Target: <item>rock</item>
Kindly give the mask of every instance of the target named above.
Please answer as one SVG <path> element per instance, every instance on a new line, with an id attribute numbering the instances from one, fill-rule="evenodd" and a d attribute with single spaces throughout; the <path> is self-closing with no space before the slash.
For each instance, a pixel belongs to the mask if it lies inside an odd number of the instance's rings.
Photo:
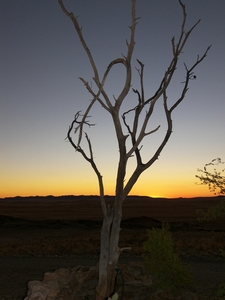
<path id="1" fill-rule="evenodd" d="M 30 281 L 28 284 L 28 290 L 26 298 L 23 300 L 70 300 L 95 299 L 95 289 L 98 283 L 98 266 L 77 266 L 70 269 L 59 269 L 52 273 L 48 272 L 45 273 L 42 281 Z M 116 291 L 123 294 L 123 300 L 146 300 L 151 293 L 152 295 L 152 279 L 143 263 L 136 262 L 125 264 L 120 264 L 117 270 L 116 287 Z"/>

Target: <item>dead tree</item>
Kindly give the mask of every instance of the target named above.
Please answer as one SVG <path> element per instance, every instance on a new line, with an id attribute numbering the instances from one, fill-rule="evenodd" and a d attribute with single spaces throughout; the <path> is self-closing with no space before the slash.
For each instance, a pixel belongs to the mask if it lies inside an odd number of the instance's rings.
<path id="1" fill-rule="evenodd" d="M 136 16 L 136 0 L 131 0 L 131 15 L 130 36 L 127 42 L 127 53 L 121 57 L 117 58 L 109 63 L 104 73 L 100 76 L 91 52 L 89 49 L 83 36 L 82 29 L 73 13 L 67 10 L 62 0 L 58 0 L 63 11 L 72 22 L 78 35 L 80 42 L 86 53 L 93 71 L 93 80 L 95 85 L 95 89 L 86 79 L 79 78 L 93 98 L 82 115 L 80 110 L 75 115 L 75 117 L 70 126 L 67 135 L 68 140 L 78 153 L 82 155 L 85 160 L 89 162 L 97 176 L 99 185 L 100 201 L 103 213 L 103 222 L 101 232 L 101 244 L 99 264 L 99 281 L 96 291 L 96 299 L 101 300 L 105 299 L 111 295 L 114 287 L 115 269 L 122 249 L 118 246 L 123 203 L 129 193 L 141 174 L 153 164 L 158 158 L 161 152 L 167 143 L 171 135 L 173 127 L 172 118 L 172 113 L 183 100 L 187 92 L 190 81 L 195 77 L 194 70 L 205 58 L 210 48 L 210 45 L 200 57 L 199 54 L 191 66 L 184 65 L 184 80 L 181 85 L 179 97 L 175 99 L 172 105 L 168 105 L 167 94 L 168 85 L 169 86 L 177 68 L 178 60 L 184 49 L 186 43 L 195 27 L 200 23 L 199 19 L 190 29 L 186 30 L 186 12 L 185 5 L 179 0 L 179 4 L 182 10 L 183 16 L 180 33 L 177 40 L 173 37 L 171 41 L 172 58 L 169 62 L 168 66 L 156 91 L 151 97 L 145 95 L 144 84 L 144 64 L 139 60 L 137 60 L 138 67 L 135 71 L 139 73 L 140 83 L 139 89 L 131 88 L 132 80 L 132 56 L 135 44 L 135 30 L 138 18 Z M 96 103 L 99 103 L 103 109 L 107 111 L 112 118 L 118 143 L 119 153 L 114 204 L 108 207 L 105 200 L 103 179 L 93 156 L 92 144 L 88 134 L 83 130 L 87 126 L 93 126 L 89 118 L 91 110 Z M 163 102 L 164 111 L 167 122 L 167 129 L 155 153 L 145 162 L 143 162 L 142 153 L 142 145 L 145 139 L 148 139 L 151 134 L 155 133 L 159 130 L 160 125 L 148 131 L 147 126 L 154 111 L 155 105 L 161 98 Z M 126 74 L 124 84 L 118 97 L 111 99 L 106 92 L 104 86 L 108 76 L 113 67 L 118 64 L 122 65 L 125 69 Z M 137 97 L 137 104 L 125 111 L 121 111 L 121 106 L 127 100 L 129 105 L 128 93 L 133 90 Z M 125 177 L 128 160 L 132 157 L 136 157 L 136 166 L 125 184 Z M 88 151 L 82 146 L 83 138 L 87 141 Z M 71 135 L 73 129 L 78 138 L 75 142 Z"/>

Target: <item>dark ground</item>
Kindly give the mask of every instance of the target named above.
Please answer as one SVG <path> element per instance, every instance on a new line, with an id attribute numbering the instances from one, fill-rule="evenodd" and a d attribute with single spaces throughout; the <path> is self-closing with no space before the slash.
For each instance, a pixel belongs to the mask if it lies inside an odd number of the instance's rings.
<path id="1" fill-rule="evenodd" d="M 0 233 L 1 239 L 0 243 L 1 247 L 0 252 L 0 300 L 21 300 L 26 296 L 28 280 L 42 280 L 44 273 L 54 271 L 59 268 L 66 268 L 73 267 L 77 265 L 97 265 L 99 254 L 99 239 L 101 222 L 97 221 L 29 221 L 7 217 L 0 217 L 1 226 Z M 206 238 L 212 235 L 214 243 L 217 240 L 225 239 L 225 234 L 222 230 L 217 232 L 199 229 L 197 225 L 191 224 L 172 223 L 171 228 L 175 241 L 176 249 L 180 254 L 184 263 L 188 263 L 193 271 L 197 284 L 199 294 L 207 298 L 212 294 L 214 289 L 220 282 L 225 281 L 225 260 L 221 257 L 220 253 L 208 245 L 208 248 L 196 247 L 196 239 L 199 241 L 203 238 L 204 243 L 209 242 Z M 137 260 L 142 260 L 143 251 L 142 244 L 147 238 L 146 229 L 152 226 L 161 226 L 160 222 L 145 217 L 123 220 L 121 235 L 121 246 L 131 246 L 132 250 L 121 255 L 120 262 L 125 262 Z"/>
<path id="2" fill-rule="evenodd" d="M 63 257 L 34 257 L 18 256 L 0 257 L 0 266 L 1 270 L 0 279 L 1 284 L 0 287 L 0 300 L 23 300 L 27 292 L 27 283 L 31 280 L 42 280 L 45 272 L 50 272 L 60 268 L 67 268 L 79 265 L 96 265 L 99 256 L 93 255 L 84 255 L 86 256 Z M 225 263 L 221 260 L 213 258 L 191 258 L 187 259 L 184 259 L 185 263 L 189 263 L 195 275 L 198 287 L 198 290 L 200 294 L 207 297 L 211 295 L 216 285 L 225 280 Z M 141 257 L 134 257 L 124 257 L 119 261 L 123 262 L 137 260 Z"/>
<path id="3" fill-rule="evenodd" d="M 99 256 L 101 223 L 102 215 L 99 203 L 99 198 L 95 196 L 86 197 L 82 196 L 76 197 L 72 196 L 58 197 L 43 197 L 0 199 L 0 300 L 20 300 L 24 298 L 27 291 L 27 283 L 31 280 L 42 280 L 44 273 L 61 268 L 73 267 L 77 265 L 96 265 Z M 225 221 L 200 224 L 197 220 L 196 210 L 201 209 L 205 210 L 219 202 L 222 198 L 213 197 L 209 198 L 177 199 L 155 199 L 147 197 L 131 196 L 124 202 L 123 215 L 126 219 L 122 222 L 120 238 L 120 247 L 131 247 L 131 252 L 123 252 L 119 262 L 137 260 L 141 260 L 144 253 L 143 244 L 147 238 L 147 230 L 153 226 L 160 227 L 162 221 L 170 223 L 175 245 L 175 250 L 180 256 L 183 262 L 190 264 L 195 276 L 199 294 L 209 299 L 217 285 L 225 279 L 225 261 L 219 249 L 225 249 Z M 108 197 L 108 202 L 113 201 L 112 197 Z"/>

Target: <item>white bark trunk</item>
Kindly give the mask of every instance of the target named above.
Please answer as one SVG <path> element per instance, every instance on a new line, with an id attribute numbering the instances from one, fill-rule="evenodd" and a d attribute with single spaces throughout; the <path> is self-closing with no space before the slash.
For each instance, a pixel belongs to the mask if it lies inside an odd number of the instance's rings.
<path id="1" fill-rule="evenodd" d="M 105 300 L 106 298 L 111 296 L 114 290 L 115 274 L 115 269 L 118 263 L 119 256 L 120 250 L 118 246 L 119 240 L 120 226 L 122 214 L 122 207 L 123 206 L 119 205 L 120 209 L 119 213 L 113 211 L 115 210 L 110 210 L 109 214 L 104 217 L 103 223 L 101 231 L 101 250 L 99 262 L 99 281 L 98 285 L 96 289 L 96 300 Z"/>

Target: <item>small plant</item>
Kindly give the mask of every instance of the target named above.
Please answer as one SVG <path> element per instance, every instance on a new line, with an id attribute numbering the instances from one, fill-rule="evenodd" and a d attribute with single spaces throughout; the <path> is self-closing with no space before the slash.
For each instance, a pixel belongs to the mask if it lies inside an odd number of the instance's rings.
<path id="1" fill-rule="evenodd" d="M 193 277 L 191 272 L 188 266 L 184 266 L 178 256 L 174 250 L 174 245 L 171 233 L 170 233 L 168 224 L 163 224 L 162 228 L 158 229 L 154 228 L 148 231 L 148 240 L 144 244 L 144 249 L 149 253 L 145 258 L 146 262 L 153 276 L 153 282 L 155 287 L 159 289 L 166 290 L 171 290 L 173 294 L 176 294 L 180 288 L 187 288 L 194 289 L 195 286 Z"/>
<path id="2" fill-rule="evenodd" d="M 219 196 L 225 195 L 225 177 L 223 174 L 225 171 L 225 167 L 223 170 L 221 165 L 225 164 L 225 162 L 220 159 L 222 158 L 215 158 L 217 159 L 213 159 L 210 163 L 205 164 L 204 168 L 202 169 L 198 169 L 196 170 L 202 174 L 200 175 L 195 175 L 195 177 L 199 179 L 201 185 L 207 185 L 210 191 L 211 192 L 212 192 L 216 195 L 221 195 Z M 200 222 L 205 221 L 210 221 L 219 218 L 225 218 L 225 202 L 223 198 L 222 201 L 218 204 L 213 207 L 209 208 L 208 211 L 205 212 L 201 210 L 197 210 L 197 214 L 199 214 L 200 215 L 199 220 Z"/>
<path id="3" fill-rule="evenodd" d="M 214 300 L 225 300 L 225 282 L 223 282 L 219 284 L 215 290 L 212 298 Z"/>
<path id="4" fill-rule="evenodd" d="M 220 249 L 220 253 L 223 258 L 225 258 L 225 247 L 224 249 Z"/>
<path id="5" fill-rule="evenodd" d="M 220 159 L 222 158 L 217 158 L 215 159 L 214 159 L 210 162 L 206 164 L 205 165 L 203 169 L 198 169 L 196 170 L 202 174 L 200 175 L 195 175 L 195 177 L 199 179 L 201 185 L 207 185 L 210 191 L 214 193 L 216 195 L 224 195 L 225 193 L 225 177 L 223 174 L 225 171 L 225 167 L 223 170 L 221 165 L 225 164 L 225 162 Z"/>
<path id="6" fill-rule="evenodd" d="M 225 218 L 225 201 L 223 198 L 218 204 L 214 206 L 209 208 L 206 212 L 201 210 L 198 210 L 196 211 L 199 216 L 198 221 L 199 219 L 199 222 L 215 220 L 220 218 L 223 219 Z"/>

